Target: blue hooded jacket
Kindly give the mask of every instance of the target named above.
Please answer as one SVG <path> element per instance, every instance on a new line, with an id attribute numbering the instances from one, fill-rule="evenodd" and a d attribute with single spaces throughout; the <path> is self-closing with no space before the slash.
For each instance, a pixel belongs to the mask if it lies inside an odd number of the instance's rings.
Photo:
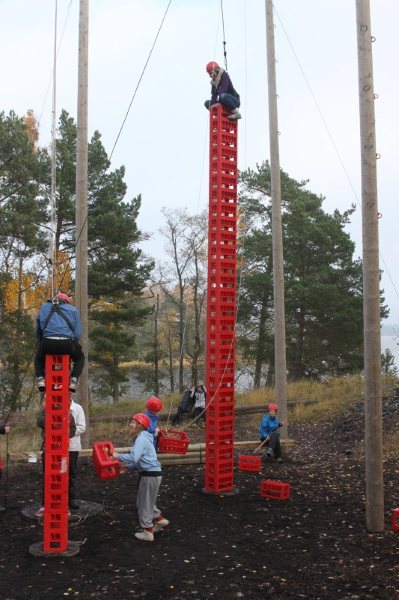
<path id="1" fill-rule="evenodd" d="M 82 331 L 80 316 L 78 310 L 73 306 L 62 300 L 59 300 L 58 309 L 65 314 L 71 325 L 72 330 L 62 316 L 61 316 L 55 312 L 51 315 L 44 332 L 43 329 L 47 319 L 47 318 L 53 307 L 54 306 L 51 299 L 42 305 L 36 321 L 36 337 L 39 342 L 45 337 L 50 337 L 54 336 L 59 337 L 65 337 L 79 341 Z"/>
<path id="2" fill-rule="evenodd" d="M 267 413 L 263 416 L 260 427 L 260 432 L 259 439 L 265 438 L 273 432 L 279 429 L 280 422 L 277 416 L 273 418 Z"/>
<path id="3" fill-rule="evenodd" d="M 117 458 L 126 464 L 127 468 L 131 470 L 148 471 L 161 472 L 161 466 L 157 458 L 155 449 L 153 443 L 153 435 L 147 431 L 141 431 L 137 437 L 130 453 L 118 453 Z"/>
<path id="4" fill-rule="evenodd" d="M 158 440 L 158 438 L 154 435 L 155 429 L 159 427 L 158 426 L 159 416 L 153 414 L 147 409 L 144 414 L 149 417 L 150 421 L 150 424 L 147 430 L 147 431 L 153 435 L 153 439 L 154 447 L 157 448 Z"/>

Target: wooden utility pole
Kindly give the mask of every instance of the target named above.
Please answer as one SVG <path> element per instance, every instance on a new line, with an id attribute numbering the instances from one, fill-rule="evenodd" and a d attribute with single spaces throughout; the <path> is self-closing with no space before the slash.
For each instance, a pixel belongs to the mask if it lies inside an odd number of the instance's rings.
<path id="1" fill-rule="evenodd" d="M 370 19 L 370 0 L 356 0 L 358 55 L 361 157 L 362 213 L 363 265 L 364 354 L 365 358 L 365 439 L 366 461 L 366 523 L 368 532 L 381 532 L 384 528 L 383 456 L 382 425 L 381 362 L 380 329 L 379 251 L 378 234 L 378 222 L 375 125 L 371 24 Z"/>
<path id="2" fill-rule="evenodd" d="M 273 260 L 274 317 L 275 374 L 275 399 L 280 411 L 280 419 L 285 423 L 282 432 L 282 438 L 287 437 L 288 429 L 287 397 L 286 357 L 285 334 L 284 277 L 282 230 L 281 209 L 281 189 L 278 132 L 277 97 L 276 84 L 275 55 L 273 8 L 272 0 L 266 0 L 266 30 L 268 74 L 269 127 L 272 212 L 272 236 Z"/>
<path id="3" fill-rule="evenodd" d="M 56 0 L 55 5 L 54 41 L 53 60 L 53 78 L 52 101 L 51 136 L 52 140 L 51 147 L 51 178 L 50 201 L 51 233 L 50 249 L 51 271 L 51 298 L 57 293 L 57 260 L 56 231 L 56 101 L 57 71 L 57 37 L 58 1 Z"/>
<path id="4" fill-rule="evenodd" d="M 83 446 L 88 448 L 90 439 L 89 432 L 88 372 L 88 281 L 87 266 L 88 262 L 87 217 L 88 154 L 88 22 L 89 0 L 80 0 L 79 39 L 78 93 L 77 132 L 76 181 L 76 306 L 81 314 L 82 326 L 81 345 L 86 358 L 84 369 L 79 381 L 79 400 L 85 412 L 87 424 L 86 432 L 83 437 Z"/>

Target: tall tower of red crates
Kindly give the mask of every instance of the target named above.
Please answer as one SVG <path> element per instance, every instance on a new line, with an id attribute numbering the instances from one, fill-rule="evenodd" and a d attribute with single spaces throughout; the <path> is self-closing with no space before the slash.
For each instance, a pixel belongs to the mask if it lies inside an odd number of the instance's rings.
<path id="1" fill-rule="evenodd" d="M 229 113 L 219 104 L 210 109 L 210 151 L 209 206 L 208 265 L 206 379 L 207 399 L 205 491 L 213 493 L 227 492 L 234 489 L 233 473 L 234 431 L 234 372 L 235 350 L 236 286 L 237 186 L 237 122 L 227 118 Z"/>
<path id="2" fill-rule="evenodd" d="M 70 406 L 69 383 L 69 355 L 56 356 L 46 355 L 46 389 L 45 412 L 45 466 L 44 489 L 44 533 L 43 550 L 48 553 L 65 552 L 68 547 L 68 503 L 69 418 Z"/>

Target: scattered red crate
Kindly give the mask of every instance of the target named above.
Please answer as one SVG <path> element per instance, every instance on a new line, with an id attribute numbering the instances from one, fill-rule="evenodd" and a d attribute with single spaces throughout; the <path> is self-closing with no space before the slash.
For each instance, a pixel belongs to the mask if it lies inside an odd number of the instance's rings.
<path id="1" fill-rule="evenodd" d="M 260 472 L 261 468 L 261 457 L 252 455 L 240 455 L 238 465 L 239 470 L 244 471 L 251 471 Z"/>
<path id="2" fill-rule="evenodd" d="M 272 499 L 281 500 L 287 500 L 290 496 L 290 484 L 278 481 L 266 480 L 261 482 L 260 493 L 261 497 Z"/>
<path id="3" fill-rule="evenodd" d="M 399 531 L 399 508 L 398 508 L 394 510 L 392 516 L 392 520 L 391 529 L 394 531 Z"/>
<path id="4" fill-rule="evenodd" d="M 119 461 L 111 457 L 114 450 L 112 442 L 108 441 L 104 441 L 102 442 L 97 442 L 93 444 L 93 464 L 98 477 L 103 480 L 114 479 L 118 477 L 119 473 Z"/>
<path id="5" fill-rule="evenodd" d="M 185 454 L 187 451 L 190 441 L 186 433 L 182 431 L 171 429 L 167 431 L 160 429 L 158 436 L 158 441 L 157 448 L 160 453 Z"/>

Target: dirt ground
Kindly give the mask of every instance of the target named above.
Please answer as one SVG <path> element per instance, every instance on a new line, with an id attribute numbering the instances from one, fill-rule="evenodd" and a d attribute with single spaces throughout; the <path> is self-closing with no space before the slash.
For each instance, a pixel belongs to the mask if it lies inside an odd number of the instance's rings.
<path id="1" fill-rule="evenodd" d="M 152 543 L 138 541 L 133 536 L 137 523 L 135 510 L 136 476 L 129 474 L 107 482 L 98 480 L 91 465 L 80 465 L 78 478 L 81 498 L 103 504 L 104 512 L 69 528 L 69 539 L 82 542 L 79 555 L 68 559 L 42 559 L 32 557 L 28 551 L 29 545 L 43 538 L 39 523 L 23 520 L 21 510 L 26 504 L 39 502 L 41 477 L 40 465 L 13 467 L 9 475 L 8 509 L 0 515 L 0 595 L 3 600 L 80 598 L 121 599 L 136 597 L 151 599 L 265 598 L 270 599 L 373 599 L 378 600 L 399 598 L 399 532 L 390 531 L 391 510 L 399 506 L 399 470 L 395 460 L 385 460 L 385 489 L 386 528 L 383 534 L 367 534 L 365 526 L 364 467 L 361 449 L 364 425 L 362 407 L 356 406 L 349 416 L 315 426 L 310 424 L 290 427 L 290 435 L 297 443 L 290 456 L 282 465 L 264 460 L 261 474 L 236 471 L 235 480 L 240 494 L 220 497 L 202 494 L 204 466 L 165 467 L 159 506 L 171 523 Z M 259 496 L 260 481 L 267 478 L 290 482 L 292 495 L 288 501 L 265 500 Z M 385 430 L 397 428 L 399 421 L 398 397 L 384 402 Z M 237 439 L 255 439 L 256 433 L 244 416 L 237 423 Z M 196 431 L 191 437 L 193 442 L 200 440 L 204 432 Z M 0 493 L 1 500 L 4 492 L 4 478 Z"/>

